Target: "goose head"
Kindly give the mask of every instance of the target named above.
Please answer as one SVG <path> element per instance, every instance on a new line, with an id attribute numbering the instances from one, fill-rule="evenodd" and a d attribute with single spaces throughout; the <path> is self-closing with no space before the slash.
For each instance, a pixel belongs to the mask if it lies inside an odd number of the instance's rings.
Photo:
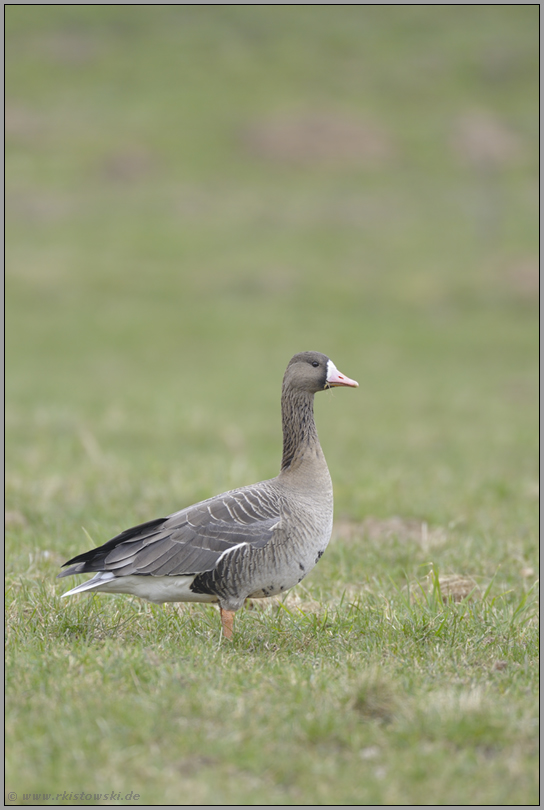
<path id="1" fill-rule="evenodd" d="M 284 376 L 283 391 L 302 391 L 312 394 L 334 387 L 358 387 L 358 383 L 338 371 L 332 360 L 322 353 L 309 351 L 297 354 L 290 360 Z"/>

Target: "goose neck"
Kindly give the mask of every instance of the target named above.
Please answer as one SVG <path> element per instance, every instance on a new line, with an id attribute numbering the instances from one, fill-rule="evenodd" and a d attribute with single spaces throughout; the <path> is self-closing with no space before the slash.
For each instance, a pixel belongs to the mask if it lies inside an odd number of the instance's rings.
<path id="1" fill-rule="evenodd" d="M 313 405 L 314 395 L 308 392 L 289 389 L 284 389 L 281 403 L 282 407 L 283 453 L 281 465 L 281 471 L 292 469 L 300 463 L 308 450 L 312 448 L 319 454 L 320 448 L 318 436 L 313 413 Z"/>

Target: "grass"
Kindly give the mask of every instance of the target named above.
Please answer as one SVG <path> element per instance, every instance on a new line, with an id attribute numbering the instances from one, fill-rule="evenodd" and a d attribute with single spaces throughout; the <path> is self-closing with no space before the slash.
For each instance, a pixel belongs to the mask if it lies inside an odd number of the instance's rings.
<path id="1" fill-rule="evenodd" d="M 355 601 L 345 600 L 314 613 L 290 607 L 246 611 L 233 646 L 218 642 L 217 617 L 211 608 L 172 610 L 143 607 L 127 600 L 82 600 L 69 611 L 62 610 L 52 585 L 39 584 L 37 590 L 23 586 L 26 615 L 14 617 L 12 667 L 17 673 L 13 691 L 26 698 L 7 726 L 16 725 L 18 743 L 10 751 L 27 791 L 57 792 L 64 785 L 91 792 L 138 790 L 144 803 L 178 803 L 181 785 L 185 804 L 263 804 L 263 790 L 268 804 L 308 803 L 333 804 L 340 785 L 346 804 L 429 804 L 429 789 L 437 803 L 446 803 L 448 791 L 461 803 L 475 804 L 493 799 L 514 805 L 522 794 L 529 798 L 537 767 L 536 708 L 528 697 L 538 675 L 533 653 L 535 630 L 528 616 L 521 620 L 514 601 L 495 598 L 472 604 L 411 603 L 394 589 L 375 589 Z M 50 780 L 35 772 L 36 766 L 56 775 Z"/>
<path id="2" fill-rule="evenodd" d="M 538 427 L 537 12 L 533 6 L 84 6 L 9 6 L 6 15 L 6 266 L 6 623 L 7 637 L 6 794 L 8 804 L 538 804 Z M 327 553 L 311 575 L 282 601 L 256 603 L 237 614 L 233 644 L 220 642 L 218 612 L 211 605 L 150 606 L 129 597 L 84 596 L 61 602 L 60 564 L 128 527 L 230 488 L 276 475 L 280 457 L 279 387 L 289 356 L 308 347 L 325 352 L 362 387 L 318 396 L 315 416 L 335 487 L 335 531 Z"/>

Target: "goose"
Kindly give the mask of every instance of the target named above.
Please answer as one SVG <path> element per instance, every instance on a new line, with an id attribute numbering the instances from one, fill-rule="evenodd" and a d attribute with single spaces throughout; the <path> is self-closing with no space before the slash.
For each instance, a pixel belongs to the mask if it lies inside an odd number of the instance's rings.
<path id="1" fill-rule="evenodd" d="M 328 467 L 319 441 L 313 414 L 313 399 L 317 392 L 335 387 L 358 387 L 358 383 L 340 373 L 332 361 L 325 354 L 309 351 L 293 355 L 283 377 L 281 403 L 283 438 L 283 452 L 279 474 L 274 478 L 232 490 L 187 507 L 164 518 L 154 519 L 126 530 L 98 547 L 75 556 L 61 567 L 71 566 L 57 577 L 91 572 L 95 576 L 65 593 L 63 597 L 88 592 L 135 595 L 153 603 L 176 602 L 210 602 L 219 604 L 222 633 L 227 640 L 232 640 L 234 616 L 248 598 L 263 598 L 281 594 L 296 585 L 308 574 L 324 553 L 331 535 L 333 516 L 333 489 Z"/>

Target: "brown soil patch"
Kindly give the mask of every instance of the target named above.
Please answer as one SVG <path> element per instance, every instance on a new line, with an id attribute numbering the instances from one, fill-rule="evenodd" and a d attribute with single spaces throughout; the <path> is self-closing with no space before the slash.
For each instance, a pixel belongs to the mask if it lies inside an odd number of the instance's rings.
<path id="1" fill-rule="evenodd" d="M 442 527 L 430 528 L 426 522 L 418 519 L 404 518 L 396 516 L 384 519 L 369 517 L 359 523 L 348 521 L 339 521 L 334 524 L 332 536 L 333 541 L 339 539 L 350 541 L 356 541 L 364 538 L 375 542 L 394 539 L 402 541 L 411 541 L 419 543 L 425 548 L 441 545 L 448 539 L 445 531 Z"/>
<path id="2" fill-rule="evenodd" d="M 73 28 L 65 28 L 46 34 L 41 37 L 38 47 L 44 54 L 52 60 L 62 64 L 76 67 L 89 62 L 94 59 L 98 51 L 98 41 L 86 31 Z"/>
<path id="3" fill-rule="evenodd" d="M 106 157 L 102 164 L 101 171 L 102 175 L 108 180 L 115 183 L 125 184 L 137 181 L 150 175 L 156 170 L 158 162 L 155 155 L 150 152 L 147 148 L 135 145 L 128 145 L 123 149 L 115 152 Z"/>
<path id="4" fill-rule="evenodd" d="M 33 110 L 19 103 L 6 102 L 5 111 L 5 135 L 7 140 L 18 141 L 31 141 L 36 140 L 43 135 L 44 129 L 44 123 L 42 117 Z"/>
<path id="5" fill-rule="evenodd" d="M 27 521 L 25 517 L 22 513 L 17 510 L 5 510 L 5 527 L 24 527 L 27 525 Z"/>
<path id="6" fill-rule="evenodd" d="M 462 114 L 454 123 L 451 139 L 451 146 L 455 154 L 465 163 L 482 168 L 504 165 L 517 159 L 523 151 L 520 137 L 505 124 L 493 115 L 483 111 L 473 111 Z"/>
<path id="7" fill-rule="evenodd" d="M 309 165 L 323 163 L 346 164 L 359 164 L 367 167 L 387 163 L 394 157 L 396 150 L 389 133 L 376 123 L 345 115 L 328 112 L 309 112 L 259 121 L 248 127 L 242 135 L 243 142 L 251 153 L 259 157 L 289 164 Z"/>
<path id="8" fill-rule="evenodd" d="M 523 298 L 531 299 L 538 298 L 540 282 L 539 261 L 538 256 L 534 256 L 519 261 L 511 265 L 506 272 L 506 281 L 512 290 L 518 295 Z"/>
<path id="9" fill-rule="evenodd" d="M 18 190 L 6 193 L 6 211 L 20 220 L 27 223 L 49 223 L 61 221 L 76 210 L 77 203 L 71 195 L 54 192 L 49 192 L 42 190 L 18 189 Z"/>

